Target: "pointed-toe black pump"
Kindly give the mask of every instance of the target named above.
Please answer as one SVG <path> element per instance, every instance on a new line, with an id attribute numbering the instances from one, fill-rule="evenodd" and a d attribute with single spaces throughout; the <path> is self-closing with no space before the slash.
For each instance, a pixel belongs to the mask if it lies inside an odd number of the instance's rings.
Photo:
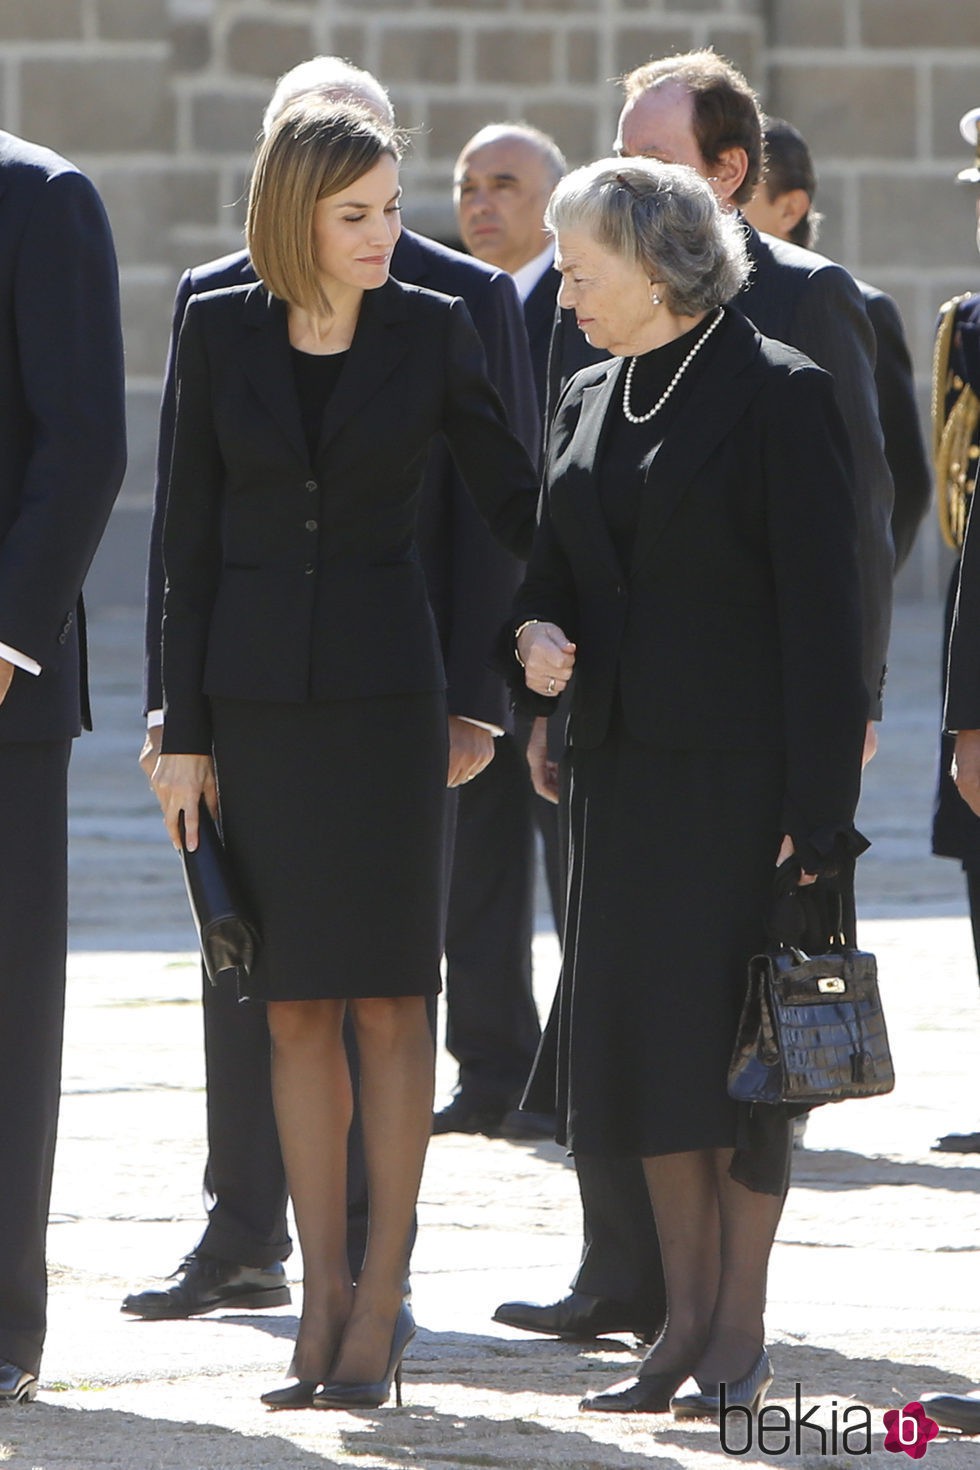
<path id="1" fill-rule="evenodd" d="M 309 1408 L 314 1407 L 314 1395 L 318 1386 L 317 1381 L 298 1379 L 280 1388 L 265 1392 L 260 1396 L 261 1402 L 271 1409 L 282 1410 Z"/>
<path id="2" fill-rule="evenodd" d="M 388 1363 L 383 1377 L 375 1382 L 360 1382 L 329 1381 L 315 1392 L 313 1403 L 316 1408 L 331 1409 L 379 1408 L 388 1401 L 394 1383 L 397 1407 L 402 1407 L 402 1358 L 417 1329 L 411 1310 L 407 1304 L 403 1304 L 395 1321 Z"/>
<path id="3" fill-rule="evenodd" d="M 725 1385 L 725 1407 L 743 1407 L 754 1413 L 758 1412 L 773 1381 L 774 1374 L 767 1351 L 764 1347 L 750 1371 L 742 1378 Z M 718 1419 L 721 1409 L 721 1392 L 711 1393 L 704 1391 L 694 1376 L 684 1382 L 672 1399 L 670 1406 L 676 1419 Z"/>

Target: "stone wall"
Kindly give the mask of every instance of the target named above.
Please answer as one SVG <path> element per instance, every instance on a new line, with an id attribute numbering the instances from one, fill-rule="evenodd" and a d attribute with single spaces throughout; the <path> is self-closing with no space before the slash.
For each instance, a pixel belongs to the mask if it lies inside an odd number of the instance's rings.
<path id="1" fill-rule="evenodd" d="M 182 269 L 240 244 L 243 191 L 262 110 L 276 75 L 318 50 L 342 53 L 385 79 L 414 142 L 405 172 L 407 220 L 443 238 L 454 233 L 448 189 L 452 163 L 461 141 L 487 120 L 522 117 L 553 133 L 574 164 L 609 150 L 620 98 L 612 78 L 651 55 L 711 44 L 743 67 L 769 107 L 803 128 L 818 162 L 825 251 L 897 296 L 906 318 L 925 399 L 934 311 L 945 296 L 980 282 L 972 219 L 976 191 L 950 183 L 967 156 L 955 123 L 966 107 L 980 103 L 980 7 L 961 0 L 32 0 L 0 6 L 0 125 L 63 151 L 93 175 L 102 190 L 114 226 L 121 263 L 131 406 L 131 469 L 96 580 L 97 596 L 125 602 L 138 597 L 147 504 L 151 493 L 154 424 L 174 286 Z M 930 525 L 902 581 L 905 593 L 933 595 L 941 581 L 944 559 Z"/>

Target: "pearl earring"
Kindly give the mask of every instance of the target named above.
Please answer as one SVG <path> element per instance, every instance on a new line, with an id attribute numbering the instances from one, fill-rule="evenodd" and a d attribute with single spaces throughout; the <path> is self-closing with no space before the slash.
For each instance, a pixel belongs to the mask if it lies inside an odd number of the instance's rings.
<path id="1" fill-rule="evenodd" d="M 653 306 L 658 306 L 662 303 L 662 298 L 655 289 L 651 291 L 651 302 Z"/>

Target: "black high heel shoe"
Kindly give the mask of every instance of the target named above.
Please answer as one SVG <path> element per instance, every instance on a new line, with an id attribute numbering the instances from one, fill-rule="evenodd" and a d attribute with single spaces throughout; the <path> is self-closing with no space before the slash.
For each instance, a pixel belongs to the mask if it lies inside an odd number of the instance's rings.
<path id="1" fill-rule="evenodd" d="M 671 1408 L 672 1400 L 686 1376 L 681 1372 L 661 1372 L 646 1374 L 639 1374 L 616 1383 L 606 1390 L 587 1394 L 579 1403 L 579 1409 L 583 1411 L 627 1413 L 665 1413 Z"/>
<path id="2" fill-rule="evenodd" d="M 299 1379 L 281 1388 L 265 1392 L 260 1396 L 261 1402 L 271 1409 L 280 1410 L 310 1408 L 314 1406 L 314 1395 L 319 1382 Z"/>
<path id="3" fill-rule="evenodd" d="M 397 1407 L 402 1407 L 402 1358 L 416 1331 L 416 1325 L 408 1304 L 402 1304 L 394 1325 L 389 1359 L 384 1376 L 379 1381 L 357 1383 L 338 1381 L 327 1382 L 314 1394 L 313 1403 L 316 1408 L 331 1409 L 376 1408 L 386 1404 L 394 1381 Z"/>
<path id="4" fill-rule="evenodd" d="M 747 1376 L 725 1385 L 725 1407 L 743 1407 L 754 1413 L 758 1412 L 773 1381 L 773 1368 L 765 1346 Z M 686 1380 L 671 1400 L 670 1406 L 676 1419 L 718 1419 L 721 1409 L 721 1394 L 705 1392 L 694 1376 Z"/>

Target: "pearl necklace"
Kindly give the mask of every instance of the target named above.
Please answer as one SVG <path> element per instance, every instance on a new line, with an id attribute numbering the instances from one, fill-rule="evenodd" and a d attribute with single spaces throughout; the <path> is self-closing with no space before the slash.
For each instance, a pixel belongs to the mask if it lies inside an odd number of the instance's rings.
<path id="1" fill-rule="evenodd" d="M 691 362 L 723 319 L 724 309 L 720 307 L 715 318 L 692 347 L 684 358 L 664 392 L 652 408 L 642 415 L 635 415 L 631 410 L 629 404 L 633 374 L 637 360 L 635 356 L 631 359 L 626 375 L 622 404 L 625 417 L 631 424 L 641 424 L 647 422 L 661 410 L 670 397 Z"/>

